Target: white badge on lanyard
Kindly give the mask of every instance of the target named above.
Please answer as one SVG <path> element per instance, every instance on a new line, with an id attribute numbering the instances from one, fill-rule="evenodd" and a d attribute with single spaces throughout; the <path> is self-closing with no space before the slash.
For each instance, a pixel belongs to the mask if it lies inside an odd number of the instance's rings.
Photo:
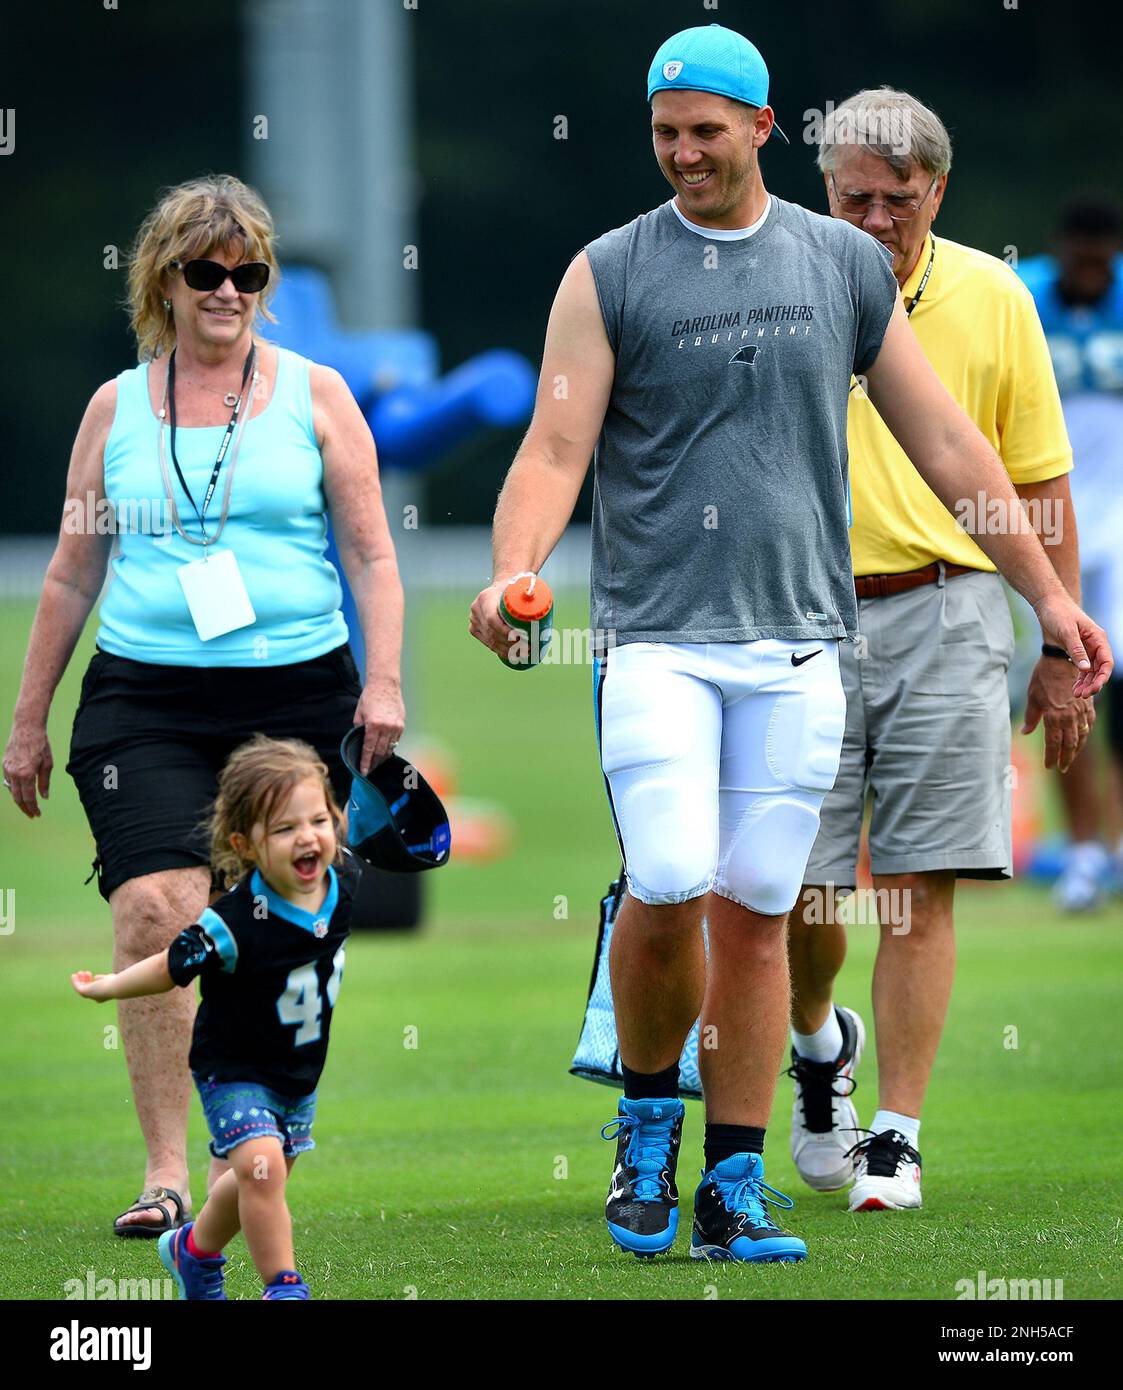
<path id="1" fill-rule="evenodd" d="M 206 559 L 188 562 L 177 568 L 177 575 L 188 605 L 199 639 L 204 642 L 254 623 L 256 615 L 232 550 L 209 551 Z"/>
<path id="2" fill-rule="evenodd" d="M 203 558 L 178 566 L 177 576 L 200 641 L 204 642 L 253 624 L 257 618 L 233 551 L 211 549 L 226 527 L 235 466 L 248 415 L 240 415 L 248 378 L 255 389 L 259 374 L 254 368 L 256 349 L 252 343 L 243 368 L 242 389 L 236 401 L 217 456 L 201 510 L 195 504 L 179 466 L 175 448 L 175 400 L 174 389 L 175 349 L 169 358 L 164 403 L 159 413 L 159 452 L 161 472 L 176 532 L 190 543 L 203 545 Z M 163 422 L 166 412 L 170 414 L 173 461 L 179 481 L 199 521 L 202 536 L 200 540 L 186 533 L 180 520 L 163 447 Z M 219 527 L 212 537 L 206 532 L 206 512 L 214 492 L 222 464 L 237 429 L 225 490 Z"/>

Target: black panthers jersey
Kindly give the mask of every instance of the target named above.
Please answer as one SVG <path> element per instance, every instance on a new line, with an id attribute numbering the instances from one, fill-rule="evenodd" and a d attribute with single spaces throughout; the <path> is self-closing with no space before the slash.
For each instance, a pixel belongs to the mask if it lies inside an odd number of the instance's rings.
<path id="1" fill-rule="evenodd" d="M 183 931 L 169 949 L 168 966 L 172 979 L 180 987 L 201 976 L 201 1001 L 195 1023 L 190 1059 L 191 1072 L 222 1081 L 254 1081 L 287 1095 L 300 1096 L 314 1091 L 325 1063 L 332 1014 L 342 979 L 345 943 L 350 931 L 353 899 L 360 875 L 359 861 L 344 849 L 342 866 L 329 869 L 329 890 L 319 913 L 313 914 L 282 899 L 255 870 L 203 912 L 197 923 Z"/>

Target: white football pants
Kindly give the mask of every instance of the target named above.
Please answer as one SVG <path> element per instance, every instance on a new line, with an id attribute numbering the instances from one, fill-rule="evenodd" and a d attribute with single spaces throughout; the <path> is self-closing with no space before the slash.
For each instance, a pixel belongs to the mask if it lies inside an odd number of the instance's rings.
<path id="1" fill-rule="evenodd" d="M 838 771 L 846 716 L 836 639 L 787 640 L 765 639 L 744 643 L 678 644 L 637 642 L 615 647 L 594 663 L 594 685 L 601 759 L 631 895 L 647 904 L 679 903 L 712 890 L 761 914 L 782 915 L 794 906 L 818 829 L 820 806 Z"/>

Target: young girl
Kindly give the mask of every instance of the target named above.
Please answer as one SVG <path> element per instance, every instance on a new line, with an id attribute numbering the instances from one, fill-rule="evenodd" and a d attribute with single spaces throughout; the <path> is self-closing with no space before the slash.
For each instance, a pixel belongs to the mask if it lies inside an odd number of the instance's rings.
<path id="1" fill-rule="evenodd" d="M 214 1184 L 197 1219 L 162 1235 L 159 1254 L 185 1299 L 223 1300 L 223 1250 L 240 1229 L 264 1284 L 264 1299 L 309 1299 L 311 1293 L 294 1266 L 291 1223 L 285 1197 L 286 1179 L 297 1154 L 311 1149 L 317 1085 L 325 1060 L 332 1012 L 340 987 L 354 891 L 359 877 L 356 859 L 336 841 L 341 815 L 332 795 L 327 769 L 309 744 L 258 736 L 235 751 L 223 769 L 211 823 L 212 865 L 223 883 L 236 883 L 162 952 L 112 975 L 73 974 L 76 991 L 97 1002 L 164 992 L 202 978 L 202 998 L 195 1023 L 190 1062 L 212 1137 L 211 1153 L 232 1165 Z"/>

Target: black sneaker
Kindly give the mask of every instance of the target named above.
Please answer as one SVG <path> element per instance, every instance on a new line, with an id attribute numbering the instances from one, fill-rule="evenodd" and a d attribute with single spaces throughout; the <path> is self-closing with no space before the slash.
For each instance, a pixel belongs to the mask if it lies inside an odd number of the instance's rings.
<path id="1" fill-rule="evenodd" d="M 856 1174 L 854 1186 L 849 1195 L 849 1211 L 854 1212 L 862 1211 L 918 1209 L 922 1206 L 921 1189 L 922 1160 L 919 1153 L 899 1131 L 890 1130 L 877 1133 L 868 1133 L 866 1138 L 855 1144 Z"/>
<path id="2" fill-rule="evenodd" d="M 842 1030 L 843 1044 L 839 1057 L 833 1062 L 817 1063 L 803 1058 L 792 1048 L 792 1065 L 785 1072 L 796 1082 L 791 1134 L 791 1153 L 798 1172 L 807 1185 L 820 1192 L 836 1191 L 850 1182 L 855 1173 L 854 1143 L 861 1132 L 855 1107 L 849 1098 L 855 1089 L 854 1071 L 861 1058 L 865 1041 L 864 1024 L 854 1010 L 836 1007 L 835 1012 Z"/>
<path id="3" fill-rule="evenodd" d="M 650 1258 L 671 1248 L 678 1231 L 678 1194 L 675 1179 L 685 1106 L 678 1098 L 628 1100 L 620 1098 L 617 1118 L 601 1129 L 604 1139 L 617 1138 L 616 1162 L 606 1205 L 606 1217 L 610 1234 L 619 1247 L 641 1258 Z"/>
<path id="4" fill-rule="evenodd" d="M 692 1258 L 749 1262 L 797 1262 L 807 1259 L 807 1248 L 802 1240 L 777 1226 L 767 1210 L 766 1203 L 788 1210 L 793 1206 L 792 1200 L 764 1183 L 763 1160 L 759 1154 L 740 1153 L 723 1160 L 703 1176 L 695 1198 L 694 1224 L 690 1254 Z"/>

